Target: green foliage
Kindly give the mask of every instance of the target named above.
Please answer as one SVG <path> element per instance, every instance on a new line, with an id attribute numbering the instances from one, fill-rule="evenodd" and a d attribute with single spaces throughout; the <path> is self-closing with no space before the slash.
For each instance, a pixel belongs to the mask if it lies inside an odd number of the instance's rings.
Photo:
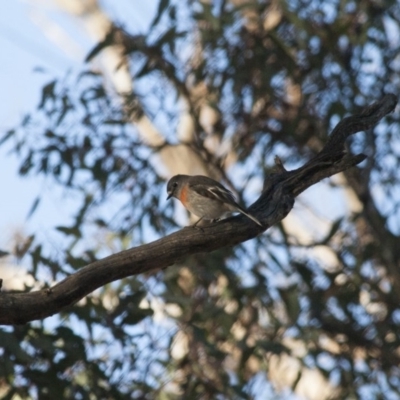
<path id="1" fill-rule="evenodd" d="M 222 1 L 218 2 L 161 0 L 148 34 L 133 36 L 115 26 L 87 57 L 88 62 L 109 46 L 122 45 L 132 69 L 135 90 L 117 100 L 106 88 L 104 77 L 88 68 L 76 77 L 70 76 L 46 84 L 37 110 L 0 138 L 0 145 L 9 146 L 20 160 L 20 176 L 43 175 L 79 200 L 71 225 L 53 228 L 62 236 L 62 247 L 53 252 L 46 243 L 34 238 L 22 255 L 36 281 L 59 280 L 103 256 L 155 239 L 176 228 L 174 208 L 164 206 L 165 183 L 156 160 L 166 147 L 178 143 L 176 132 L 181 110 L 178 98 L 186 98 L 193 121 L 196 140 L 192 146 L 205 163 L 223 171 L 225 156 L 206 147 L 209 134 L 201 123 L 201 103 L 192 92 L 203 87 L 204 102 L 220 115 L 212 134 L 231 143 L 236 159 L 233 183 L 241 190 L 247 182 L 261 182 L 277 153 L 287 166 L 298 165 L 320 149 L 332 127 L 344 116 L 373 101 L 386 91 L 399 93 L 399 41 L 393 38 L 400 30 L 400 11 L 398 2 L 354 1 Z M 338 187 L 325 188 L 333 199 L 335 191 L 348 187 L 361 206 L 350 214 L 332 216 L 324 233 L 305 241 L 296 238 L 285 223 L 243 246 L 189 258 L 155 275 L 128 278 L 103 287 L 58 316 L 24 326 L 0 330 L 0 386 L 5 398 L 138 399 L 227 399 L 280 398 L 274 391 L 277 367 L 273 360 L 291 357 L 300 365 L 297 378 L 287 383 L 293 393 L 299 388 L 304 370 L 317 370 L 337 388 L 330 397 L 373 399 L 395 397 L 399 386 L 400 313 L 399 246 L 399 118 L 394 113 L 379 127 L 352 140 L 348 151 L 360 149 L 370 157 L 363 168 L 346 173 Z M 146 114 L 166 139 L 165 146 L 150 148 L 140 138 L 135 124 Z M 334 266 L 316 257 L 316 245 L 334 254 Z M 327 199 L 320 194 L 309 208 L 320 206 Z M 37 197 L 29 214 L 34 214 L 41 204 Z"/>

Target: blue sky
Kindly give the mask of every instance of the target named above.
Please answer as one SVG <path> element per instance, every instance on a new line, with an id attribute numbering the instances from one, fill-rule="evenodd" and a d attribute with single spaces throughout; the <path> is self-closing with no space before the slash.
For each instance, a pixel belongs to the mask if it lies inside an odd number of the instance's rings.
<path id="1" fill-rule="evenodd" d="M 71 59 L 50 42 L 46 38 L 42 31 L 31 20 L 32 8 L 26 3 L 18 1 L 0 3 L 0 44 L 3 55 L 0 65 L 0 84 L 2 89 L 0 93 L 0 123 L 1 135 L 7 130 L 18 125 L 24 114 L 33 110 L 37 104 L 42 86 L 52 76 L 62 73 L 63 69 L 77 64 L 77 60 Z M 0 238 L 0 248 L 8 249 L 10 239 L 15 231 L 20 229 L 29 231 L 29 223 L 25 220 L 33 200 L 39 192 L 42 182 L 37 179 L 22 179 L 17 175 L 18 163 L 15 157 L 7 155 L 7 149 L 0 147 L 0 177 L 4 190 L 2 192 L 0 222 L 1 229 Z M 47 72 L 43 73 L 35 72 L 36 67 L 43 67 Z"/>
<path id="2" fill-rule="evenodd" d="M 0 136 L 9 129 L 17 126 L 25 114 L 34 111 L 40 97 L 42 86 L 53 78 L 63 76 L 67 70 L 79 70 L 83 65 L 83 59 L 94 44 L 77 21 L 60 11 L 53 0 L 29 1 L 0 2 L 0 44 L 2 51 L 2 61 L 0 65 Z M 3 188 L 1 201 L 0 226 L 0 249 L 8 250 L 13 233 L 18 230 L 30 234 L 38 229 L 44 233 L 51 227 L 66 221 L 69 215 L 68 208 L 60 204 L 59 199 L 62 194 L 59 188 L 52 187 L 50 182 L 34 177 L 22 179 L 17 175 L 18 163 L 15 157 L 7 155 L 7 148 L 0 147 L 0 180 Z M 139 32 L 146 29 L 156 5 L 156 1 L 139 5 L 134 13 L 125 0 L 117 2 L 109 1 L 103 2 L 105 8 L 111 14 L 112 19 L 126 25 L 133 25 L 133 32 Z M 38 193 L 46 193 L 35 215 L 30 220 L 26 218 L 33 202 Z M 55 35 L 64 35 L 69 38 L 68 45 L 61 49 L 51 38 Z"/>

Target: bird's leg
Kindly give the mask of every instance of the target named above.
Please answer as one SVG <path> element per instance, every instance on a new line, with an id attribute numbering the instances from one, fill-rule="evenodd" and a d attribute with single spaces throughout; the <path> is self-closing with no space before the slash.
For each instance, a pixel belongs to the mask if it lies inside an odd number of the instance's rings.
<path id="1" fill-rule="evenodd" d="M 198 223 L 201 221 L 202 221 L 203 217 L 202 216 L 199 220 L 192 225 L 193 228 L 197 228 Z M 200 228 L 201 230 L 201 227 Z"/>

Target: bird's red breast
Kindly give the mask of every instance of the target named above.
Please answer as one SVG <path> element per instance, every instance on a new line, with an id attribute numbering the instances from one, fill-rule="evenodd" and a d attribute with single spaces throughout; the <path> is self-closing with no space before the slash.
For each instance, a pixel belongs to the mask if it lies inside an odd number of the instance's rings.
<path id="1" fill-rule="evenodd" d="M 179 199 L 186 208 L 187 199 L 188 195 L 188 185 L 183 185 L 180 192 L 179 197 Z"/>

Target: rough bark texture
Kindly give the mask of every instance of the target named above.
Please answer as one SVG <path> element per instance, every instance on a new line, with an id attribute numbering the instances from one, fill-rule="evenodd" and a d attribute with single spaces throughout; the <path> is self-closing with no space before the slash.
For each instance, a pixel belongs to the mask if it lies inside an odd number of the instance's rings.
<path id="1" fill-rule="evenodd" d="M 303 166 L 294 171 L 286 171 L 278 158 L 276 162 L 277 172 L 266 178 L 263 191 L 260 197 L 249 209 L 264 225 L 264 230 L 247 218 L 242 216 L 227 219 L 200 229 L 186 228 L 154 242 L 115 254 L 90 264 L 52 287 L 29 293 L 0 293 L 0 324 L 21 324 L 53 315 L 72 305 L 96 289 L 108 283 L 125 277 L 168 267 L 186 256 L 199 253 L 206 253 L 227 246 L 232 246 L 255 237 L 284 218 L 293 207 L 295 197 L 312 185 L 339 172 L 345 171 L 363 161 L 366 155 L 350 155 L 345 152 L 345 140 L 354 133 L 371 128 L 383 117 L 393 111 L 398 101 L 394 95 L 386 95 L 381 100 L 366 108 L 358 115 L 343 119 L 333 131 L 330 138 L 321 152 Z"/>

